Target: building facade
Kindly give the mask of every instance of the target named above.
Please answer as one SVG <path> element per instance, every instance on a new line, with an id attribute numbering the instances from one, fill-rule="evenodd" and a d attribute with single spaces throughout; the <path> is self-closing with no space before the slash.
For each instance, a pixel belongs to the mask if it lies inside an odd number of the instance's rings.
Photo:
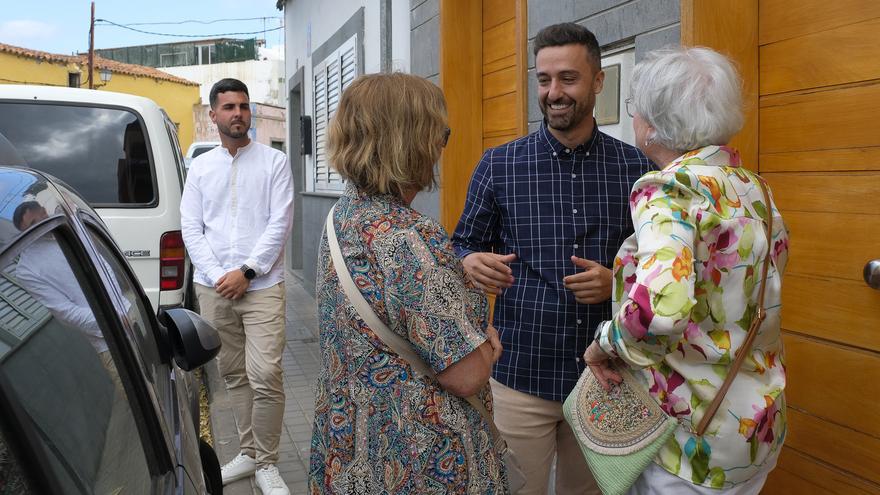
<path id="1" fill-rule="evenodd" d="M 596 107 L 600 129 L 631 143 L 630 122 L 623 108 L 631 68 L 647 51 L 667 45 L 709 46 L 733 58 L 742 74 L 746 116 L 745 127 L 730 143 L 740 150 L 745 164 L 769 180 L 790 232 L 791 254 L 783 291 L 783 337 L 785 342 L 789 428 L 778 468 L 770 476 L 764 494 L 880 493 L 880 400 L 880 292 L 865 284 L 871 268 L 865 263 L 880 259 L 880 215 L 873 199 L 880 186 L 880 129 L 876 118 L 880 105 L 880 45 L 874 41 L 880 22 L 880 2 L 849 0 L 833 3 L 805 0 L 409 0 L 410 72 L 432 79 L 446 92 L 453 135 L 440 162 L 440 191 L 419 197 L 419 208 L 453 229 L 461 212 L 470 176 L 484 149 L 526 134 L 540 122 L 531 43 L 541 27 L 568 20 L 591 28 L 602 46 L 607 86 Z M 322 220 L 337 196 L 328 191 L 300 208 L 299 221 L 312 233 L 297 245 L 305 277 L 312 281 Z M 293 33 L 296 16 L 287 11 L 288 51 L 305 45 L 308 29 Z M 305 95 L 312 91 L 311 74 L 308 68 L 288 80 L 288 88 Z M 296 107 L 291 98 L 290 119 L 312 115 L 311 101 Z M 301 9 L 312 1 L 280 0 L 285 9 Z M 288 61 L 288 76 L 312 64 Z M 387 68 L 380 64 L 363 66 L 364 73 Z M 301 174 L 315 163 L 303 160 Z"/>
<path id="2" fill-rule="evenodd" d="M 194 110 L 199 104 L 199 84 L 149 67 L 125 63 L 94 56 L 93 82 L 96 90 L 111 91 L 143 96 L 151 99 L 166 111 L 171 119 L 177 126 L 181 147 L 185 150 L 193 140 L 194 130 Z M 32 84 L 88 88 L 88 64 L 86 55 L 69 56 L 38 51 L 0 43 L 0 84 Z"/>
<path id="3" fill-rule="evenodd" d="M 288 104 L 288 153 L 295 183 L 294 221 L 289 247 L 288 263 L 292 269 L 301 270 L 307 286 L 314 287 L 318 243 L 327 213 L 345 186 L 327 162 L 325 145 L 327 125 L 335 110 L 340 94 L 357 75 L 390 70 L 409 71 L 410 61 L 409 5 L 405 2 L 386 0 L 342 0 L 331 2 L 312 0 L 278 1 L 278 6 L 284 10 L 285 26 L 285 57 Z"/>
<path id="4" fill-rule="evenodd" d="M 283 107 L 251 102 L 251 127 L 248 134 L 252 140 L 286 152 L 286 109 Z M 219 141 L 219 136 L 216 124 L 210 119 L 210 105 L 202 104 L 195 108 L 195 128 L 194 141 Z"/>

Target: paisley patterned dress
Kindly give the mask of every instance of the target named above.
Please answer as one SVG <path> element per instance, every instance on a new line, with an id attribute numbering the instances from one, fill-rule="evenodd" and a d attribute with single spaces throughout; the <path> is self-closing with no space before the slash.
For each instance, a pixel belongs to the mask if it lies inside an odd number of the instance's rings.
<path id="1" fill-rule="evenodd" d="M 506 493 L 505 472 L 488 427 L 479 412 L 464 400 L 444 391 L 435 380 L 418 374 L 389 348 L 360 319 L 343 292 L 330 257 L 325 232 L 320 245 L 317 301 L 323 366 L 317 383 L 314 430 L 311 448 L 309 487 L 311 494 L 485 494 Z M 391 196 L 369 196 L 350 185 L 335 207 L 334 222 L 342 254 L 356 284 L 379 318 L 393 331 L 406 338 L 426 363 L 439 373 L 486 342 L 487 301 L 467 279 L 442 226 Z M 491 394 L 488 385 L 478 394 L 491 411 Z"/>
<path id="2" fill-rule="evenodd" d="M 711 146 L 684 154 L 661 171 L 650 172 L 636 182 L 629 198 L 635 232 L 621 248 L 614 263 L 613 320 L 602 325 L 598 337 L 602 349 L 628 363 L 668 415 L 678 418 L 681 425 L 654 461 L 667 471 L 691 483 L 711 488 L 731 488 L 763 472 L 774 463 L 786 435 L 784 387 L 786 380 L 780 325 L 781 283 L 788 252 L 788 233 L 776 206 L 766 207 L 756 175 L 740 167 L 738 152 L 730 148 Z M 769 242 L 771 259 L 764 302 L 767 314 L 750 352 L 703 438 L 692 433 L 726 376 L 736 352 L 741 348 L 757 306 L 757 294 Z M 763 219 L 773 214 L 772 239 L 766 237 Z"/>

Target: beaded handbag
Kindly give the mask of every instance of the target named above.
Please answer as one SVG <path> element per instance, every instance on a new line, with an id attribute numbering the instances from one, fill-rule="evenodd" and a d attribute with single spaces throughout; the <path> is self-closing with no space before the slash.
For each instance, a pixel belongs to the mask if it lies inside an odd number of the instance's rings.
<path id="1" fill-rule="evenodd" d="M 679 424 L 677 420 L 666 414 L 624 364 L 616 370 L 623 379 L 619 385 L 611 384 L 611 390 L 606 392 L 589 369 L 585 370 L 573 390 L 566 399 L 563 406 L 564 416 L 571 427 L 595 479 L 605 495 L 625 494 L 640 475 L 653 461 L 661 448 L 673 435 Z M 768 243 L 758 296 L 758 307 L 747 334 L 716 396 L 703 415 L 694 433 L 699 437 L 704 434 L 749 351 L 759 328 L 765 317 L 764 295 L 772 245 L 772 205 L 763 179 L 758 179 L 765 201 L 767 216 L 765 227 Z"/>

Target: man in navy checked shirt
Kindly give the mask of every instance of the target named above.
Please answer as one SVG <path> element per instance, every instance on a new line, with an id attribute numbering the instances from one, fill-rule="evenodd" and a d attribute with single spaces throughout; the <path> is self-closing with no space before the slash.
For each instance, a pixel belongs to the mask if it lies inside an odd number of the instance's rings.
<path id="1" fill-rule="evenodd" d="M 493 370 L 492 387 L 498 428 L 516 454 L 528 480 L 521 494 L 546 493 L 553 456 L 557 454 L 556 492 L 560 494 L 600 493 L 563 414 L 562 403 L 585 368 L 581 358 L 598 323 L 611 318 L 612 263 L 619 246 L 633 232 L 628 203 L 632 183 L 651 168 L 649 162 L 637 149 L 598 131 L 592 115 L 597 93 L 601 91 L 604 79 L 597 40 L 590 31 L 572 22 L 547 27 L 538 33 L 534 45 L 540 107 L 545 118 L 537 132 L 485 152 L 471 179 L 465 208 L 452 240 L 468 274 L 485 292 L 497 295 L 494 317 L 505 351 Z"/>

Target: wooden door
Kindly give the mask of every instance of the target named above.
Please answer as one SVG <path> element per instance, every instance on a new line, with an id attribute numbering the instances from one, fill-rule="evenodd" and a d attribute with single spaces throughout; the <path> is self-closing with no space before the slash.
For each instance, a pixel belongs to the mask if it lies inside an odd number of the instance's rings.
<path id="1" fill-rule="evenodd" d="M 441 162 L 441 222 L 449 232 L 453 231 L 463 210 L 468 186 L 473 170 L 485 149 L 514 139 L 527 133 L 526 96 L 526 0 L 442 0 L 440 6 L 440 85 L 446 95 L 449 111 L 451 138 Z"/>
<path id="2" fill-rule="evenodd" d="M 880 58 L 880 3 L 873 1 L 766 0 L 760 3 L 759 36 L 759 154 L 761 174 L 768 179 L 791 233 L 791 259 L 783 288 L 783 325 L 785 329 L 790 427 L 782 463 L 767 488 L 774 493 L 880 493 L 880 292 L 867 287 L 861 274 L 866 261 L 880 257 L 880 208 L 877 197 L 880 186 Z"/>
<path id="3" fill-rule="evenodd" d="M 758 88 L 747 95 L 754 127 L 739 137 L 740 142 L 755 144 L 760 173 L 768 179 L 791 234 L 790 260 L 783 286 L 783 324 L 788 384 L 787 392 L 789 428 L 778 468 L 772 474 L 763 492 L 773 494 L 880 493 L 880 292 L 867 287 L 861 274 L 865 263 L 880 256 L 880 134 L 880 2 L 869 0 L 782 0 L 682 1 L 683 43 L 710 45 L 735 56 L 746 76 L 746 87 Z M 727 15 L 738 15 L 742 21 L 718 35 L 700 35 L 700 31 L 724 24 Z"/>

